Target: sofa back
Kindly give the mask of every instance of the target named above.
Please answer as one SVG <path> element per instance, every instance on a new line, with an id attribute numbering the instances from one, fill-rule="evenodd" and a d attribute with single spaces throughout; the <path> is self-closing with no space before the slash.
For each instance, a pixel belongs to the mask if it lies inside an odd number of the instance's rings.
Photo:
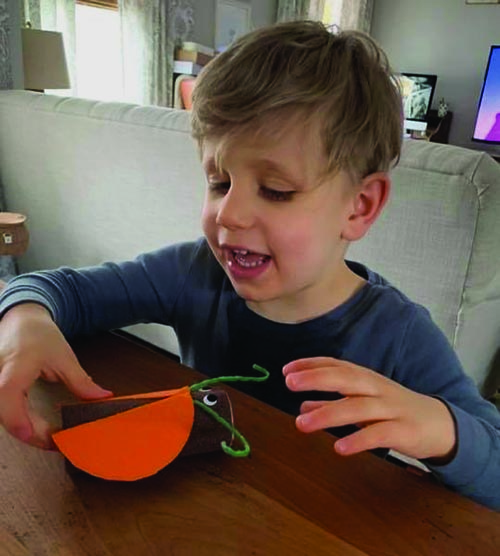
<path id="1" fill-rule="evenodd" d="M 104 102 L 19 91 L 0 91 L 0 178 L 3 184 L 7 209 L 27 214 L 30 234 L 30 245 L 26 254 L 18 260 L 21 272 L 64 266 L 77 267 L 130 259 L 142 252 L 168 244 L 197 238 L 202 234 L 199 217 L 205 188 L 205 181 L 194 143 L 190 136 L 189 116 L 187 112 L 157 107 Z M 155 325 L 138 325 L 128 330 L 174 353 L 178 353 L 176 338 L 168 328 Z"/>
<path id="2" fill-rule="evenodd" d="M 485 394 L 492 394 L 499 382 L 500 366 L 498 358 L 500 345 L 500 165 L 484 153 L 454 146 L 437 144 L 424 141 L 409 140 L 404 142 L 401 160 L 392 173 L 393 185 L 391 198 L 379 221 L 375 224 L 366 237 L 349 248 L 348 256 L 361 261 L 380 273 L 414 300 L 426 306 L 457 352 L 466 370 Z"/>
<path id="3" fill-rule="evenodd" d="M 189 134 L 189 112 L 157 107 L 147 107 L 38 94 L 22 91 L 0 91 L 0 177 L 3 182 L 7 209 L 27 214 L 31 240 L 29 250 L 19 261 L 21 271 L 62 266 L 88 266 L 108 260 L 118 261 L 135 257 L 138 253 L 171 243 L 193 239 L 201 234 L 199 219 L 205 182 L 195 145 Z M 349 248 L 348 258 L 357 259 L 381 273 L 413 299 L 429 308 L 434 318 L 458 352 L 466 370 L 486 394 L 490 392 L 500 373 L 491 372 L 500 343 L 500 166 L 483 153 L 421 141 L 405 142 L 400 163 L 393 173 L 393 194 L 388 206 L 367 236 Z M 141 325 L 131 328 L 133 333 L 178 354 L 175 335 L 156 325 Z"/>

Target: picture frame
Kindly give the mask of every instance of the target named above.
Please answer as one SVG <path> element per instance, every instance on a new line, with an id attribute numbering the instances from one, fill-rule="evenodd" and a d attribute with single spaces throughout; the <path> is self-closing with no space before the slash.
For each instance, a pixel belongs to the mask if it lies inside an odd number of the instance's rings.
<path id="1" fill-rule="evenodd" d="M 500 0 L 465 0 L 465 4 L 472 5 L 491 4 L 500 4 Z"/>
<path id="2" fill-rule="evenodd" d="M 237 0 L 217 0 L 216 7 L 215 48 L 216 52 L 222 52 L 235 40 L 250 30 L 251 26 L 251 4 Z"/>

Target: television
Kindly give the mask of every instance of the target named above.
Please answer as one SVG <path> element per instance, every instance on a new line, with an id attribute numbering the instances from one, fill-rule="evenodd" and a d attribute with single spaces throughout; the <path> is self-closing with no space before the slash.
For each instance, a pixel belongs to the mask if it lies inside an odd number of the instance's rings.
<path id="1" fill-rule="evenodd" d="M 419 131 L 424 132 L 427 128 L 427 119 L 432 102 L 438 76 L 429 74 L 409 73 L 403 72 L 396 76 L 402 96 L 404 116 L 404 124 L 405 132 L 412 131 Z"/>
<path id="2" fill-rule="evenodd" d="M 492 144 L 500 144 L 500 45 L 492 45 L 490 51 L 478 106 L 472 140 Z"/>

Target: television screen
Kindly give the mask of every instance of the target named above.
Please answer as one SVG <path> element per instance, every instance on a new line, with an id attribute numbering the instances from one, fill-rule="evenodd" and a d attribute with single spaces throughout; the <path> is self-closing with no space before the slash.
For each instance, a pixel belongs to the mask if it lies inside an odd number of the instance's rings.
<path id="1" fill-rule="evenodd" d="M 491 47 L 480 98 L 477 113 L 474 131 L 472 139 L 478 141 L 500 144 L 500 45 L 493 45 Z"/>
<path id="2" fill-rule="evenodd" d="M 426 122 L 431 105 L 437 79 L 436 75 L 419 74 L 411 73 L 399 73 L 397 77 L 402 97 L 405 120 L 421 121 Z"/>

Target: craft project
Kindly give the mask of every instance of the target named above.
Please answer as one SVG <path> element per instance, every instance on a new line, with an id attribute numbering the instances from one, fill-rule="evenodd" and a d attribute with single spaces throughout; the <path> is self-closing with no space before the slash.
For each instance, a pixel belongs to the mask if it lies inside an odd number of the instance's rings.
<path id="1" fill-rule="evenodd" d="M 74 467 L 98 477 L 110 480 L 133 481 L 153 475 L 166 466 L 179 456 L 207 452 L 222 448 L 224 452 L 233 457 L 246 457 L 250 451 L 249 442 L 235 429 L 230 399 L 225 391 L 209 387 L 220 382 L 251 381 L 265 381 L 269 376 L 268 370 L 254 364 L 254 369 L 260 372 L 262 376 L 226 376 L 208 379 L 193 385 L 176 389 L 66 405 L 61 408 L 63 428 L 51 436 L 60 451 Z M 241 444 L 242 449 L 235 449 L 230 446 L 236 438 Z"/>

